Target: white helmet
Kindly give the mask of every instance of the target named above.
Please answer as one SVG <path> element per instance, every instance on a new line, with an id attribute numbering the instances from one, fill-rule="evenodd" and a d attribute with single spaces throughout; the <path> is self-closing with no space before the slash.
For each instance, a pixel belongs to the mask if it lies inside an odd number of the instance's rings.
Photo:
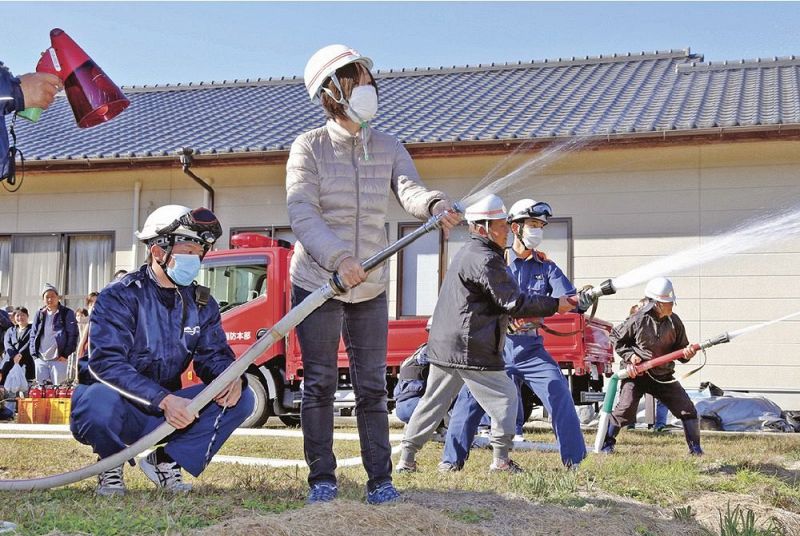
<path id="1" fill-rule="evenodd" d="M 207 248 L 211 246 L 219 237 L 222 231 L 218 221 L 210 210 L 203 208 L 193 210 L 185 206 L 179 205 L 165 205 L 154 210 L 147 218 L 141 231 L 135 233 L 140 240 L 146 243 L 161 237 L 183 237 L 200 244 Z"/>
<path id="2" fill-rule="evenodd" d="M 672 283 L 668 278 L 662 277 L 657 277 L 648 282 L 645 289 L 645 296 L 658 302 L 667 303 L 676 303 L 676 298 Z"/>
<path id="3" fill-rule="evenodd" d="M 464 215 L 466 220 L 471 223 L 480 221 L 506 219 L 508 216 L 505 206 L 501 198 L 493 193 L 482 198 L 465 209 Z"/>
<path id="4" fill-rule="evenodd" d="M 552 209 L 548 203 L 538 202 L 532 199 L 527 198 L 518 201 L 513 204 L 509 210 L 508 223 L 515 222 L 531 218 L 538 220 L 546 224 L 548 223 L 548 218 L 552 216 Z"/>
<path id="5" fill-rule="evenodd" d="M 323 84 L 340 68 L 349 64 L 358 62 L 363 64 L 370 71 L 373 66 L 373 61 L 368 57 L 362 55 L 356 50 L 342 44 L 335 44 L 324 47 L 313 54 L 307 63 L 304 72 L 305 85 L 312 102 L 318 102 Z"/>

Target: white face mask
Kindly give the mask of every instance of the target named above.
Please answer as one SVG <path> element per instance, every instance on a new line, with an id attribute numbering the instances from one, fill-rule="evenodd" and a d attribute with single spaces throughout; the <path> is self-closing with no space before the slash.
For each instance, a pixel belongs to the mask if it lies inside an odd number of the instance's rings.
<path id="1" fill-rule="evenodd" d="M 522 241 L 525 247 L 532 250 L 539 246 L 542 241 L 543 237 L 543 228 L 533 228 L 525 226 L 523 228 Z"/>
<path id="2" fill-rule="evenodd" d="M 355 122 L 360 124 L 370 122 L 375 116 L 378 109 L 378 99 L 376 90 L 371 84 L 354 87 L 346 111 L 348 117 Z"/>

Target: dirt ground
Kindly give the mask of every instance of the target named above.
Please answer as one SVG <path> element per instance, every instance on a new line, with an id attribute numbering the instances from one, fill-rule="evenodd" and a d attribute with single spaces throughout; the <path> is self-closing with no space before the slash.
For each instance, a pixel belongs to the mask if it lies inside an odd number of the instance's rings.
<path id="1" fill-rule="evenodd" d="M 743 509 L 753 510 L 759 525 L 763 528 L 769 522 L 770 518 L 775 518 L 786 530 L 789 535 L 800 535 L 800 515 L 778 508 L 762 504 L 752 496 L 728 493 L 707 493 L 691 501 L 688 505 L 696 512 L 695 519 L 704 526 L 718 531 L 719 523 L 719 511 L 726 512 L 729 504 L 731 509 L 738 505 Z"/>
<path id="2" fill-rule="evenodd" d="M 204 536 L 237 535 L 258 533 L 284 536 L 345 535 L 349 536 L 404 535 L 466 536 L 479 535 L 588 535 L 605 534 L 619 536 L 632 535 L 699 536 L 704 533 L 699 523 L 674 520 L 670 512 L 618 497 L 602 496 L 583 497 L 581 503 L 574 507 L 537 503 L 514 497 L 488 493 L 453 491 L 448 493 L 434 492 L 408 492 L 403 503 L 390 506 L 376 507 L 353 501 L 341 500 L 322 505 L 314 505 L 276 515 L 255 516 L 230 520 L 195 533 Z M 711 521 L 716 519 L 709 509 L 704 509 Z"/>

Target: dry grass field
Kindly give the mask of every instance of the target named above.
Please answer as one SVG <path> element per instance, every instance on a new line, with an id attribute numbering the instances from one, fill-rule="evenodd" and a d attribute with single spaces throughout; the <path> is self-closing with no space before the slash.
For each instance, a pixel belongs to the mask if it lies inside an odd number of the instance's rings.
<path id="1" fill-rule="evenodd" d="M 236 534 L 377 536 L 382 534 L 403 535 L 690 535 L 800 534 L 800 437 L 780 434 L 704 434 L 705 457 L 688 457 L 682 435 L 639 431 L 622 433 L 615 456 L 590 456 L 577 471 L 564 471 L 555 452 L 527 451 L 514 453 L 514 458 L 528 470 L 524 475 L 489 475 L 490 450 L 474 450 L 464 472 L 441 475 L 435 470 L 442 446 L 432 442 L 420 453 L 420 473 L 396 476 L 395 483 L 405 497 L 401 504 L 376 507 L 364 504 L 365 475 L 361 467 L 340 468 L 340 498 L 331 504 L 304 506 L 306 469 L 295 467 L 274 468 L 214 462 L 199 479 L 190 478 L 196 488 L 189 495 L 177 497 L 158 492 L 136 467 L 126 467 L 125 474 L 129 492 L 124 498 L 102 498 L 93 493 L 95 482 L 89 480 L 61 489 L 38 492 L 5 492 L 0 503 L 0 519 L 16 524 L 19 534 L 95 534 L 99 535 L 174 534 L 232 535 Z M 90 449 L 70 439 L 0 439 L 0 479 L 24 478 L 58 473 L 89 464 L 95 459 Z M 234 436 L 221 450 L 220 455 L 296 459 L 302 458 L 301 438 Z M 341 459 L 359 455 L 357 441 L 336 440 L 336 453 Z M 526 435 L 530 441 L 551 442 L 553 433 L 534 429 Z M 355 428 L 341 427 L 337 431 L 355 432 Z M 586 431 L 587 442 L 592 440 L 592 431 Z"/>

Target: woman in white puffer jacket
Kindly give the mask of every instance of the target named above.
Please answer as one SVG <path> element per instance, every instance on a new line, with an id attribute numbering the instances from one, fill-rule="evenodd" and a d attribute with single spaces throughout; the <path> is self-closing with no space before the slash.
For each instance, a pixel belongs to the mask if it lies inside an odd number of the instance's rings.
<path id="1" fill-rule="evenodd" d="M 338 380 L 337 351 L 341 335 L 348 350 L 363 462 L 368 475 L 367 502 L 377 504 L 393 501 L 400 496 L 392 485 L 386 385 L 386 341 L 388 333 L 388 310 L 385 290 L 388 277 L 387 264 L 366 275 L 359 263 L 387 246 L 385 222 L 390 193 L 394 195 L 406 211 L 422 221 L 451 207 L 444 193 L 427 189 L 421 182 L 408 152 L 394 136 L 371 129 L 369 122 L 377 112 L 377 86 L 371 74 L 372 60 L 343 45 L 331 45 L 316 52 L 305 67 L 305 85 L 313 102 L 321 102 L 329 119 L 325 126 L 300 135 L 292 145 L 287 166 L 287 200 L 290 223 L 297 240 L 291 266 L 292 300 L 295 305 L 329 280 L 335 271 L 350 290 L 331 300 L 307 317 L 297 328 L 304 366 L 304 386 L 301 410 L 305 457 L 310 469 L 308 502 L 325 502 L 337 497 L 336 462 L 332 449 L 334 397 Z M 445 230 L 457 224 L 460 217 L 452 213 L 444 218 Z"/>

